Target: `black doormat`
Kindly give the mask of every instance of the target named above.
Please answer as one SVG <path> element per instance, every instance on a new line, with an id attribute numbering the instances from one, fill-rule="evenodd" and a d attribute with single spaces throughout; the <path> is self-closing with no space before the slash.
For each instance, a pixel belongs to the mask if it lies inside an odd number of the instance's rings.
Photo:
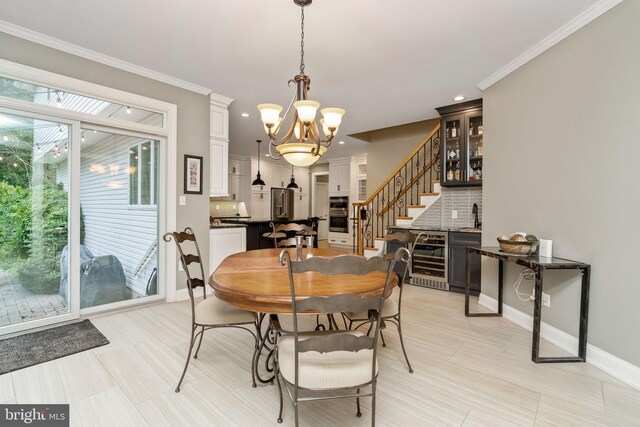
<path id="1" fill-rule="evenodd" d="M 96 329 L 88 319 L 79 322 L 49 329 L 0 340 L 0 375 L 20 369 L 49 361 L 97 347 L 109 344 L 105 336 Z"/>

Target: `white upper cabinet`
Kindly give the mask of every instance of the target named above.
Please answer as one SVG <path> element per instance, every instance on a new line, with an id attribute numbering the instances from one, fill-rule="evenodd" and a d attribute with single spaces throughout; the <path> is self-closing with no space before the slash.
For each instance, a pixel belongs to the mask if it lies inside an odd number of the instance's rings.
<path id="1" fill-rule="evenodd" d="M 300 193 L 309 194 L 310 192 L 310 172 L 308 168 L 300 168 L 296 167 L 294 170 L 294 174 L 295 180 L 298 186 L 298 189 L 295 189 L 296 193 Z"/>
<path id="2" fill-rule="evenodd" d="M 212 99 L 210 106 L 210 136 L 213 138 L 225 140 L 229 141 L 229 118 L 228 105 L 222 105 L 218 102 L 214 103 Z"/>
<path id="3" fill-rule="evenodd" d="M 210 138 L 210 197 L 224 197 L 228 196 L 228 142 Z"/>
<path id="4" fill-rule="evenodd" d="M 231 159 L 229 161 L 229 168 L 228 173 L 231 175 L 235 175 L 244 176 L 245 174 L 245 161 L 241 160 Z"/>
<path id="5" fill-rule="evenodd" d="M 329 196 L 350 196 L 351 180 L 351 162 L 340 161 L 340 162 L 329 163 Z"/>
<path id="6" fill-rule="evenodd" d="M 290 183 L 291 175 L 291 167 L 283 165 L 278 165 L 273 168 L 277 169 L 277 173 L 278 179 L 274 179 L 277 187 L 285 187 Z M 274 172 L 274 177 L 276 174 Z"/>
<path id="7" fill-rule="evenodd" d="M 229 135 L 229 116 L 228 107 L 233 100 L 224 96 L 213 93 L 210 96 L 210 196 L 215 197 L 225 197 L 229 196 L 229 185 L 228 181 L 229 165 L 228 153 Z"/>

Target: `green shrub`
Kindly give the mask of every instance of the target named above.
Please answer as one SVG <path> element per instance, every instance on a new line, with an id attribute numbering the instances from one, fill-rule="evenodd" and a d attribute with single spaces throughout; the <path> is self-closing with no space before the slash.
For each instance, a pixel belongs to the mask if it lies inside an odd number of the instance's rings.
<path id="1" fill-rule="evenodd" d="M 33 258 L 29 258 L 19 263 L 14 267 L 18 282 L 26 289 L 35 294 L 54 294 L 58 293 L 60 284 L 60 273 L 58 268 L 52 271 L 48 262 L 39 261 Z"/>
<path id="2" fill-rule="evenodd" d="M 23 188 L 14 186 L 5 182 L 0 182 L 0 243 L 0 260 L 11 260 L 28 256 L 30 239 L 31 221 L 30 190 Z"/>

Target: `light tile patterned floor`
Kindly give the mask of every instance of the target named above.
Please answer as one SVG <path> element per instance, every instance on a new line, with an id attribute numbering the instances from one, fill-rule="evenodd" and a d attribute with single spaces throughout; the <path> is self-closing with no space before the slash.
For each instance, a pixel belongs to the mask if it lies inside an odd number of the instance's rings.
<path id="1" fill-rule="evenodd" d="M 406 345 L 416 373 L 408 374 L 395 331 L 389 328 L 385 334 L 388 346 L 381 349 L 376 422 L 382 426 L 640 426 L 640 392 L 588 364 L 535 364 L 530 361 L 531 334 L 503 318 L 466 318 L 463 314 L 463 299 L 461 295 L 408 286 L 405 293 L 404 325 Z M 227 330 L 207 331 L 198 360 L 193 360 L 180 393 L 173 392 L 186 356 L 190 319 L 189 302 L 151 306 L 91 318 L 112 343 L 106 346 L 0 376 L 0 402 L 37 403 L 71 402 L 71 425 L 84 426 L 207 426 L 276 426 L 278 395 L 274 385 L 262 385 L 252 389 L 249 368 L 251 353 L 251 337 L 241 331 Z M 363 418 L 355 418 L 355 403 L 351 400 L 303 404 L 299 412 L 302 426 L 370 426 L 370 401 L 363 400 Z M 284 425 L 293 426 L 293 408 L 285 401 Z M 543 341 L 543 355 L 560 354 L 561 350 Z"/>

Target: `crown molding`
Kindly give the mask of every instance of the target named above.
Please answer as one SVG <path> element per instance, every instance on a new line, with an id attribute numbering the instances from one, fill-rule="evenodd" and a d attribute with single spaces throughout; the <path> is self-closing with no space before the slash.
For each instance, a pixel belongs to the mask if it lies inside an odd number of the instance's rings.
<path id="1" fill-rule="evenodd" d="M 525 52 L 491 75 L 477 85 L 479 89 L 483 91 L 547 50 L 583 27 L 609 10 L 624 0 L 601 0 L 583 12 Z"/>
<path id="2" fill-rule="evenodd" d="M 20 38 L 93 61 L 164 83 L 194 92 L 203 95 L 209 95 L 212 91 L 211 89 L 189 82 L 161 73 L 106 55 L 57 39 L 5 21 L 0 20 L 0 31 Z"/>
<path id="3" fill-rule="evenodd" d="M 228 106 L 232 103 L 234 99 L 214 92 L 211 92 L 209 96 L 210 96 L 210 103 L 224 108 L 228 108 Z"/>

